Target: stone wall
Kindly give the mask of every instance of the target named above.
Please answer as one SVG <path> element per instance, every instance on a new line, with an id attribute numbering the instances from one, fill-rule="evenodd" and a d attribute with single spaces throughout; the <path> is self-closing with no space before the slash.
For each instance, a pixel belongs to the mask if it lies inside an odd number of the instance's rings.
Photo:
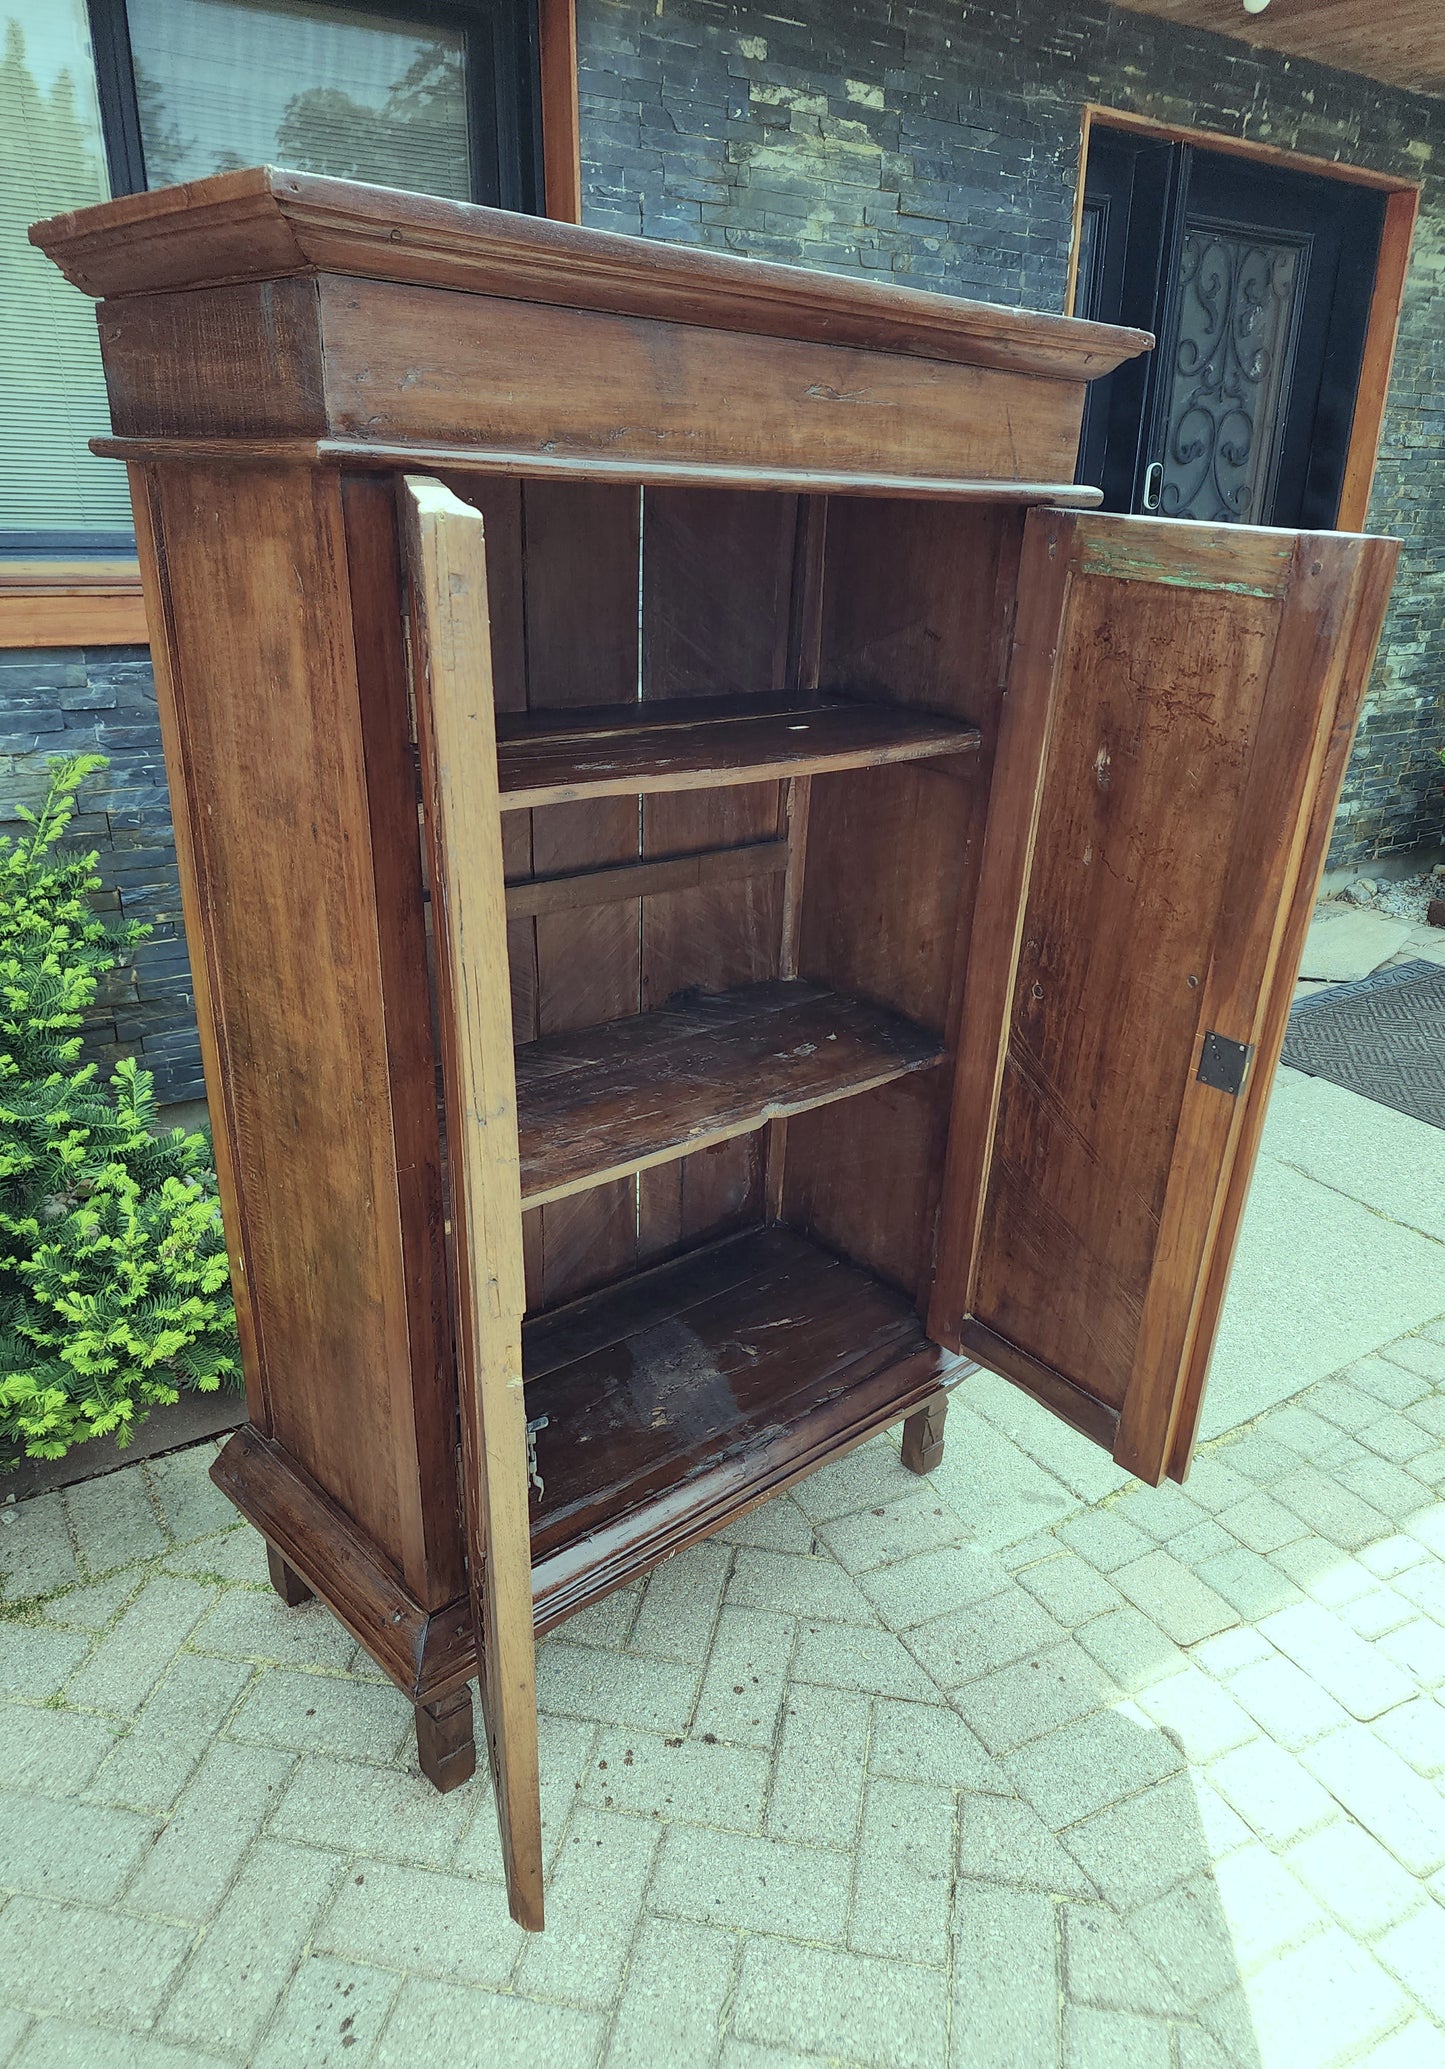
<path id="1" fill-rule="evenodd" d="M 13 814 L 17 803 L 34 809 L 45 790 L 51 757 L 94 751 L 108 755 L 110 767 L 86 780 L 73 828 L 75 842 L 98 850 L 103 881 L 102 908 L 115 923 L 128 918 L 147 922 L 153 931 L 105 981 L 101 998 L 87 1023 L 85 1054 L 107 1072 L 122 1055 L 133 1055 L 154 1074 L 158 1101 L 169 1103 L 201 1098 L 204 1091 L 179 896 L 174 842 L 149 656 L 146 648 L 104 648 L 91 651 L 0 652 L 0 833 L 13 835 L 24 830 Z"/>
<path id="2" fill-rule="evenodd" d="M 1063 308 L 1084 103 L 1090 102 L 1423 181 L 1423 199 L 1369 523 L 1405 540 L 1401 574 L 1330 857 L 1336 867 L 1445 840 L 1445 782 L 1436 751 L 1445 746 L 1445 104 L 1089 0 L 1014 0 L 1008 5 L 887 4 L 887 0 L 801 0 L 786 10 L 735 0 L 579 0 L 585 220 L 606 227 L 1046 309 Z"/>

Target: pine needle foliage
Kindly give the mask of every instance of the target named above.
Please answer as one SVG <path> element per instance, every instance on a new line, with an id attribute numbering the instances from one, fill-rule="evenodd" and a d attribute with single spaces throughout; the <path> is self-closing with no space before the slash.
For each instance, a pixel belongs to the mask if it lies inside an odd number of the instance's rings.
<path id="1" fill-rule="evenodd" d="M 0 838 L 0 1469 L 21 1457 L 59 1458 L 78 1442 L 107 1433 L 123 1444 L 155 1404 L 176 1402 L 183 1386 L 208 1391 L 239 1381 L 240 1362 L 214 1171 L 207 1136 L 178 1130 L 156 1135 L 152 1079 L 129 1058 L 102 1084 L 95 1065 L 80 1063 L 82 1014 L 96 996 L 99 979 L 147 929 L 134 923 L 114 931 L 91 909 L 98 856 L 61 849 L 83 780 L 107 764 L 102 756 L 84 755 L 51 761 L 48 793 L 40 812 L 18 811 L 29 832 L 17 839 Z"/>

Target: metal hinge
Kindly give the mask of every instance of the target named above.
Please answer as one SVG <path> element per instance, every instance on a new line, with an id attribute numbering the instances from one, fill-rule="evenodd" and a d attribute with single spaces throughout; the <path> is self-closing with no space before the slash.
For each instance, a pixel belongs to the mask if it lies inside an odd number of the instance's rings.
<path id="1" fill-rule="evenodd" d="M 1211 1030 L 1205 1034 L 1197 1077 L 1203 1083 L 1237 1097 L 1243 1088 L 1253 1050 L 1252 1045 L 1233 1041 Z"/>

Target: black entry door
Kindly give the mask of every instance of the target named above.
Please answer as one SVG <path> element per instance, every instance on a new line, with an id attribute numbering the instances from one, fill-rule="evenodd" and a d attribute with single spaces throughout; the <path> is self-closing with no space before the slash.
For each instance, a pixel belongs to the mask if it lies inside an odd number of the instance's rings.
<path id="1" fill-rule="evenodd" d="M 1234 156 L 1098 128 L 1090 139 L 1076 312 L 1154 330 L 1157 350 L 1092 389 L 1081 447 L 1079 478 L 1102 487 L 1107 508 L 1210 521 L 1329 529 L 1336 522 L 1383 216 L 1383 198 L 1371 188 L 1257 164 Z"/>

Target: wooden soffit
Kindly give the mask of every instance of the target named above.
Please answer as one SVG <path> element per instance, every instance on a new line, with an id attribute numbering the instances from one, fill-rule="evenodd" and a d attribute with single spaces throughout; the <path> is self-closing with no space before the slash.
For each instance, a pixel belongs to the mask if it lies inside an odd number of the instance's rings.
<path id="1" fill-rule="evenodd" d="M 1247 15 L 1240 0 L 1118 0 L 1121 6 L 1230 36 L 1242 42 L 1366 76 L 1396 87 L 1432 95 L 1445 95 L 1445 0 L 1271 0 L 1263 14 Z"/>

